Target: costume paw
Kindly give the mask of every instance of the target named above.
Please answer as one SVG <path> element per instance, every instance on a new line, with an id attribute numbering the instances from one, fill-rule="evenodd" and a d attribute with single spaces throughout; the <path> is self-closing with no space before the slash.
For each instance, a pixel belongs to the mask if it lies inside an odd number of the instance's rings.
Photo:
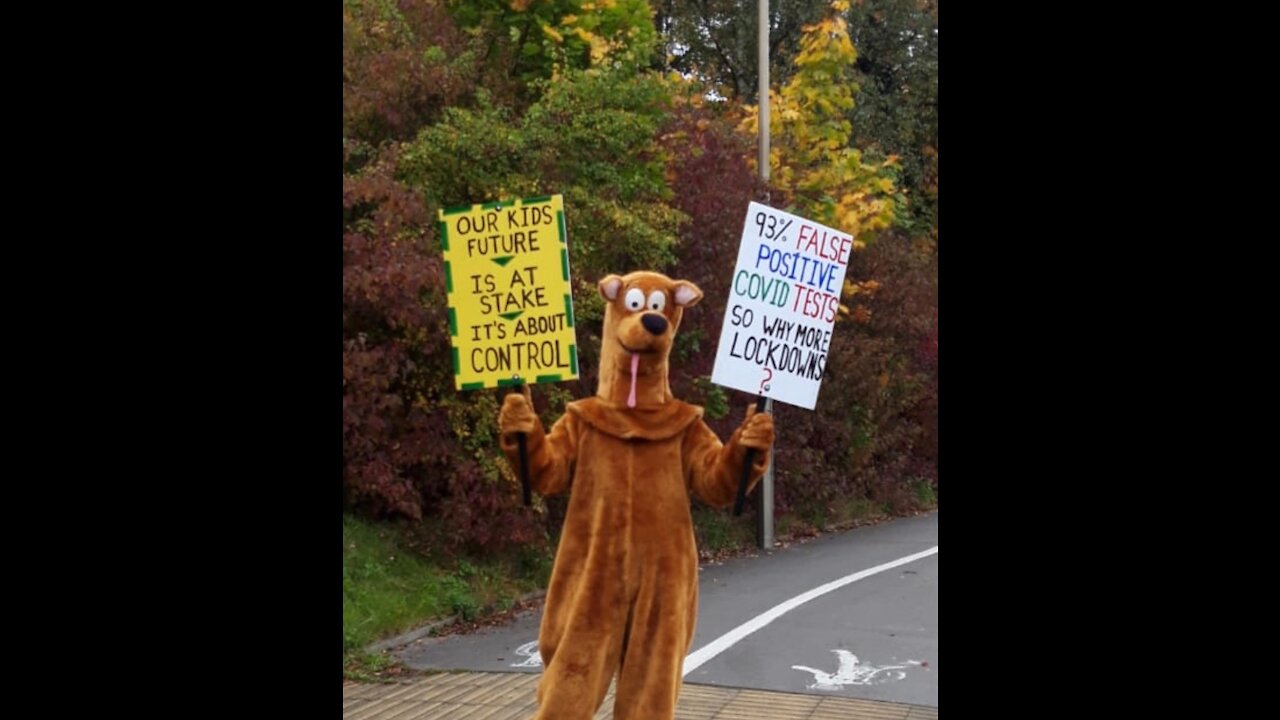
<path id="1" fill-rule="evenodd" d="M 768 450 L 774 442 L 774 427 L 771 413 L 756 412 L 754 404 L 749 407 L 747 417 L 742 424 L 739 439 L 740 445 L 758 450 Z"/>
<path id="2" fill-rule="evenodd" d="M 521 433 L 532 433 L 538 421 L 527 395 L 529 387 L 525 386 L 524 393 L 510 393 L 506 395 L 498 419 L 500 432 L 504 434 Z"/>

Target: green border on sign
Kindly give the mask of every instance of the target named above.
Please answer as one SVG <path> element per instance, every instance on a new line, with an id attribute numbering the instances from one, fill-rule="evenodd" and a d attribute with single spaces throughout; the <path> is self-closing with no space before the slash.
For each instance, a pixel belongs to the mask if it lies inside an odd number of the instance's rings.
<path id="1" fill-rule="evenodd" d="M 439 213 L 440 246 L 445 253 L 449 252 L 449 234 L 447 217 L 468 212 L 479 212 L 507 207 L 535 205 L 552 202 L 557 195 L 543 195 L 526 198 L 495 200 L 480 204 L 476 203 L 442 208 Z M 560 206 L 556 211 L 559 239 L 563 247 L 561 254 L 562 280 L 570 283 L 570 275 L 567 245 L 567 227 L 562 194 Z M 568 344 L 570 357 L 571 377 L 567 378 L 562 374 L 538 375 L 533 383 L 553 383 L 579 378 L 576 342 Z M 477 382 L 461 383 L 457 386 L 463 391 L 496 388 L 512 387 L 519 383 L 529 383 L 528 378 L 514 378 L 500 379 L 493 383 L 481 381 Z M 565 293 L 564 298 L 567 325 L 572 328 L 575 324 L 571 293 Z M 451 337 L 458 337 L 457 310 L 451 303 L 448 308 Z M 453 295 L 452 265 L 447 259 L 444 264 L 447 295 Z M 455 346 L 451 348 L 455 378 L 461 373 L 460 350 Z M 507 264 L 493 260 L 500 266 Z"/>

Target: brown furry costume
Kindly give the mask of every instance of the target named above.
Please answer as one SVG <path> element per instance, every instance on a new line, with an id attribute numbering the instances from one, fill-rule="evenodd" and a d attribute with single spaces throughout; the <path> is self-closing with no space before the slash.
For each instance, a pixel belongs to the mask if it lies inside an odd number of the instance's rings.
<path id="1" fill-rule="evenodd" d="M 621 277 L 610 275 L 598 284 L 606 302 L 599 382 L 597 396 L 573 402 L 547 434 L 523 394 L 508 394 L 500 413 L 501 447 L 518 474 L 517 432 L 526 432 L 531 488 L 546 496 L 573 488 L 546 600 L 539 641 L 545 671 L 538 689 L 538 720 L 589 720 L 600 707 L 616 670 L 618 677 L 614 716 L 618 720 L 672 719 L 682 680 L 682 665 L 694 635 L 698 587 L 698 566 L 689 505 L 690 491 L 712 506 L 723 507 L 733 503 L 747 448 L 757 449 L 751 472 L 751 488 L 765 471 L 773 435 L 772 417 L 750 407 L 746 419 L 725 445 L 702 420 L 702 409 L 673 398 L 668 381 L 668 355 L 684 309 L 697 303 L 703 295 L 694 284 L 645 271 Z"/>

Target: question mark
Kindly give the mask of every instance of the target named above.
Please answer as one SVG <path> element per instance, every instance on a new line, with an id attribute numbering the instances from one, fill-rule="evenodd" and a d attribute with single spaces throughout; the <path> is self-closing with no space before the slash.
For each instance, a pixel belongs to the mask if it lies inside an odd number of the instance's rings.
<path id="1" fill-rule="evenodd" d="M 764 368 L 768 374 L 761 382 L 761 388 L 760 392 L 763 393 L 770 390 L 770 386 L 765 384 L 771 380 L 773 374 L 772 369 L 768 368 Z"/>

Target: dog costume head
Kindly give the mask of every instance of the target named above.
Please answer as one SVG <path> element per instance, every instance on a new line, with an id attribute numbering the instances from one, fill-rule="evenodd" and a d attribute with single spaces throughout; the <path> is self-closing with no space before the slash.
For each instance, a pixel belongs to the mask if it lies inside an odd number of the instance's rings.
<path id="1" fill-rule="evenodd" d="M 608 275 L 599 282 L 599 289 L 605 301 L 605 308 L 599 382 L 597 396 L 613 404 L 632 408 L 662 405 L 673 399 L 668 380 L 668 357 L 685 308 L 695 305 L 703 298 L 703 292 L 691 282 L 672 279 L 659 273 L 640 271 L 621 276 Z"/>

